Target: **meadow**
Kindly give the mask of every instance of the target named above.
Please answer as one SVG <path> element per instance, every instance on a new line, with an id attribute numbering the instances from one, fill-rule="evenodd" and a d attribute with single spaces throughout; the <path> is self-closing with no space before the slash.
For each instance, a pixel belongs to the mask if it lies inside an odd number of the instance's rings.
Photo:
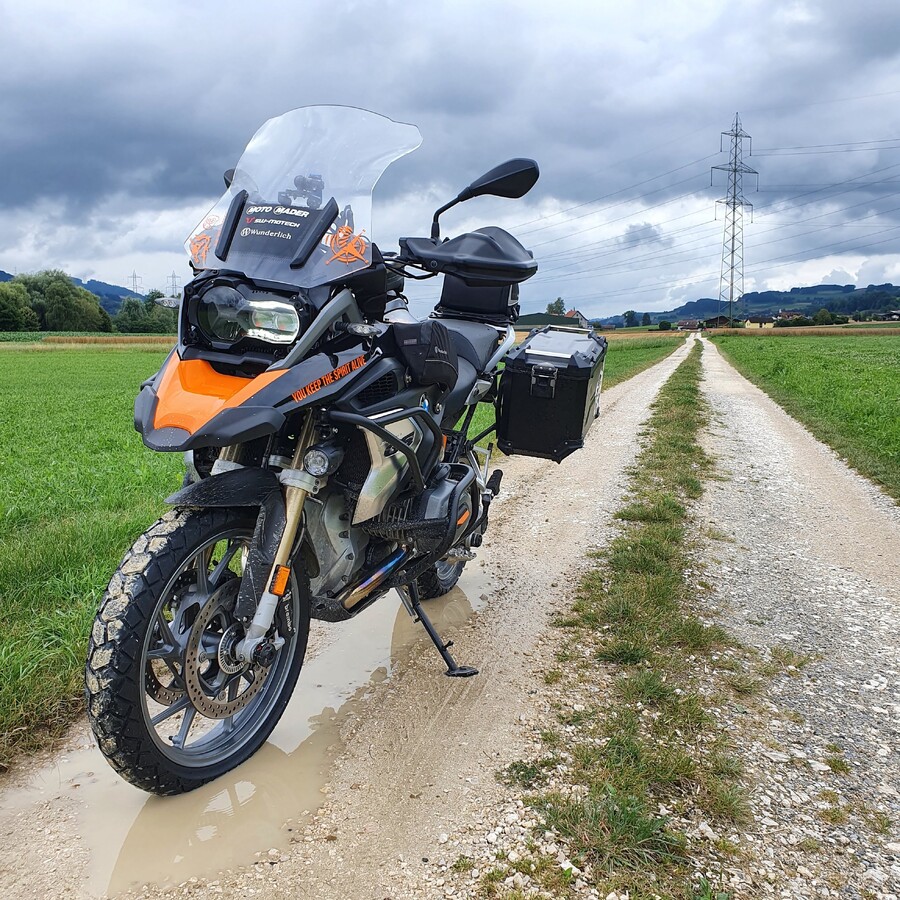
<path id="1" fill-rule="evenodd" d="M 900 332 L 831 330 L 839 333 L 812 336 L 785 334 L 786 328 L 774 332 L 716 336 L 712 338 L 731 363 L 745 376 L 764 390 L 789 413 L 807 426 L 818 438 L 831 446 L 856 469 L 882 486 L 887 493 L 900 501 Z"/>
<path id="2" fill-rule="evenodd" d="M 158 369 L 166 354 L 160 350 L 131 349 L 110 351 L 84 349 L 49 352 L 11 351 L 0 354 L 0 584 L 0 613 L 4 626 L 0 649 L 0 766 L 8 763 L 12 748 L 36 746 L 54 734 L 81 708 L 81 673 L 87 632 L 102 592 L 125 548 L 161 513 L 163 498 L 181 483 L 180 458 L 146 451 L 132 425 L 132 406 L 139 383 Z"/>
<path id="3" fill-rule="evenodd" d="M 100 347 L 89 345 L 54 350 L 9 349 L 0 355 L 0 578 L 0 613 L 4 626 L 0 647 L 0 768 L 7 766 L 17 753 L 48 743 L 82 710 L 82 668 L 87 636 L 99 600 L 125 549 L 165 510 L 163 499 L 181 484 L 181 454 L 158 454 L 145 449 L 132 424 L 133 401 L 140 383 L 158 369 L 166 353 L 152 346 Z M 606 366 L 607 387 L 643 370 L 679 347 L 681 341 L 665 337 L 655 339 L 611 341 Z"/>

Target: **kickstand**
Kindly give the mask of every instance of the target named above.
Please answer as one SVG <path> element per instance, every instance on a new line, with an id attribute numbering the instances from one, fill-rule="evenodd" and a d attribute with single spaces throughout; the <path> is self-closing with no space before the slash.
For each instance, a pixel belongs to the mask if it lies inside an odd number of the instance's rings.
<path id="1" fill-rule="evenodd" d="M 414 582 L 397 589 L 405 607 L 415 621 L 420 621 L 437 649 L 448 668 L 445 674 L 450 677 L 470 677 L 478 674 L 478 670 L 474 667 L 457 665 L 448 648 L 454 645 L 452 641 L 443 642 L 429 618 L 422 608 L 417 586 Z"/>

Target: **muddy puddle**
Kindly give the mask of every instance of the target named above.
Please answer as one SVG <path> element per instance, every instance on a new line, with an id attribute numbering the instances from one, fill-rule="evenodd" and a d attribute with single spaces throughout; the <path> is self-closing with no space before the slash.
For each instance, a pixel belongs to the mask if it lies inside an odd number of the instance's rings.
<path id="1" fill-rule="evenodd" d="M 435 668 L 442 664 L 420 625 L 413 623 L 393 592 L 351 621 L 333 626 L 315 622 L 313 628 L 324 632 L 321 649 L 305 664 L 291 702 L 270 739 L 251 760 L 212 783 L 186 795 L 164 798 L 147 795 L 121 780 L 107 764 L 86 734 L 81 742 L 31 778 L 26 786 L 3 790 L 0 822 L 25 810 L 75 804 L 74 833 L 90 859 L 82 884 L 66 885 L 82 896 L 113 895 L 146 884 L 167 886 L 252 863 L 257 853 L 288 846 L 291 835 L 287 820 L 302 824 L 320 805 L 332 765 L 342 750 L 339 727 L 377 684 L 384 681 L 412 653 L 433 653 Z M 454 632 L 478 610 L 489 591 L 481 559 L 468 567 L 458 587 L 445 597 L 428 603 L 427 610 L 439 631 Z"/>

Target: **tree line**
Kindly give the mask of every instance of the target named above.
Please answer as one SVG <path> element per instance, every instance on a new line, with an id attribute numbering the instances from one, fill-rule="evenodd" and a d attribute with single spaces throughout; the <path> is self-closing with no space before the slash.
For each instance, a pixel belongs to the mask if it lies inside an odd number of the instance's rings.
<path id="1" fill-rule="evenodd" d="M 0 331 L 106 332 L 139 333 L 174 333 L 177 329 L 177 311 L 158 306 L 154 300 L 164 295 L 158 291 L 151 291 L 143 298 L 126 298 L 116 316 L 111 316 L 101 305 L 98 297 L 86 289 L 76 286 L 65 272 L 58 270 L 47 270 L 36 274 L 18 275 L 10 281 L 0 283 Z"/>

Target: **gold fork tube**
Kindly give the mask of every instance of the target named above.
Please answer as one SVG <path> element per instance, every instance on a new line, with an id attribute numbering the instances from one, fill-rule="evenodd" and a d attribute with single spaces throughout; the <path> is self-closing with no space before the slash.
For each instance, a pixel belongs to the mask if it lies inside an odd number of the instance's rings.
<path id="1" fill-rule="evenodd" d="M 286 514 L 286 525 L 275 558 L 275 566 L 286 565 L 291 553 L 299 527 L 306 498 L 308 494 L 306 490 L 288 485 L 284 487 Z M 315 431 L 314 413 L 310 411 L 307 416 L 298 439 L 292 463 L 293 468 L 302 468 L 304 455 L 313 442 Z M 274 575 L 274 565 L 269 579 Z"/>
<path id="2" fill-rule="evenodd" d="M 255 647 L 262 641 L 272 624 L 279 599 L 270 589 L 279 566 L 286 566 L 289 560 L 301 521 L 303 509 L 308 492 L 304 489 L 285 484 L 284 490 L 286 522 L 264 590 L 244 640 L 239 644 L 241 656 L 248 661 L 252 661 Z M 314 414 L 310 411 L 301 429 L 292 463 L 293 468 L 301 468 L 306 450 L 312 444 L 315 432 Z"/>

